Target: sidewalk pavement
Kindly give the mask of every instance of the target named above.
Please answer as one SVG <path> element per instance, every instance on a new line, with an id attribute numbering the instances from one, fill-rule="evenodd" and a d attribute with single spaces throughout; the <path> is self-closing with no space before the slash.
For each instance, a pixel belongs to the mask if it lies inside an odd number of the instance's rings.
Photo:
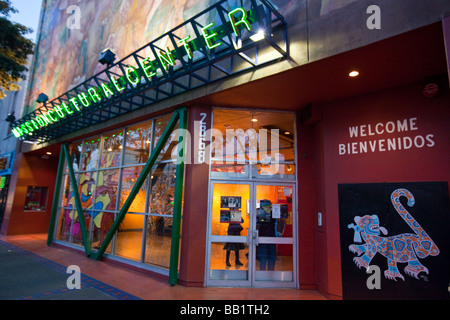
<path id="1" fill-rule="evenodd" d="M 69 249 L 46 246 L 46 235 L 0 236 L 0 300 L 192 300 L 238 301 L 253 300 L 327 300 L 319 292 L 312 290 L 284 289 L 228 288 L 196 288 L 180 286 L 170 286 L 167 282 L 152 278 L 145 274 L 113 264 L 89 259 L 82 254 Z M 67 273 L 67 266 L 76 265 L 80 267 L 81 275 L 81 288 L 70 290 L 67 286 L 67 282 L 72 273 Z"/>

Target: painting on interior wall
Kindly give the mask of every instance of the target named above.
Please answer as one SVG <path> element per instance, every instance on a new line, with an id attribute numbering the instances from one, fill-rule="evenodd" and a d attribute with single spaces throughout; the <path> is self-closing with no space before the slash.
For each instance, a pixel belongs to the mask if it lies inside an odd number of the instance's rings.
<path id="1" fill-rule="evenodd" d="M 341 246 L 341 259 L 343 294 L 344 299 L 450 299 L 449 287 L 450 283 L 450 239 L 448 235 L 450 231 L 450 217 L 448 184 L 444 182 L 409 183 L 353 184 L 339 185 L 339 203 Z"/>

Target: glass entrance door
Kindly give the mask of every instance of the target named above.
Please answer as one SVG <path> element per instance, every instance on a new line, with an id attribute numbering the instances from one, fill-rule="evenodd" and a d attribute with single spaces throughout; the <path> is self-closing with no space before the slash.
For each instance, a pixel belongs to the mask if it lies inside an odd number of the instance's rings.
<path id="1" fill-rule="evenodd" d="M 296 273 L 295 216 L 294 185 L 254 183 L 231 183 L 212 182 L 210 193 L 209 232 L 209 248 L 207 260 L 207 272 L 206 281 L 208 286 L 257 287 L 296 287 L 297 280 Z"/>

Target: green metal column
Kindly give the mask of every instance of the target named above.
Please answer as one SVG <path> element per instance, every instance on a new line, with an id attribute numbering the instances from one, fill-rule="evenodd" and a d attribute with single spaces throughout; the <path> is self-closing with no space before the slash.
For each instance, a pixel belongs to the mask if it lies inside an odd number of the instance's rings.
<path id="1" fill-rule="evenodd" d="M 60 155 L 59 159 L 58 170 L 56 180 L 53 200 L 52 209 L 49 228 L 47 243 L 48 247 L 52 244 L 54 236 L 55 223 L 56 221 L 60 195 L 61 191 L 62 178 L 64 169 L 64 159 L 65 161 L 64 153 L 62 149 L 64 147 L 61 147 Z"/>
<path id="2" fill-rule="evenodd" d="M 66 143 L 64 143 L 62 147 L 68 166 L 69 175 L 74 196 L 75 203 L 81 230 L 85 252 L 88 257 L 91 255 L 91 246 L 89 241 L 88 236 L 84 214 L 82 207 L 77 183 L 73 169 L 71 157 Z"/>
<path id="3" fill-rule="evenodd" d="M 185 159 L 186 153 L 185 149 L 186 145 L 186 136 L 185 132 L 187 124 L 186 108 L 178 111 L 179 113 L 179 125 L 180 133 L 178 141 L 178 147 L 182 146 L 178 152 L 177 156 L 176 175 L 174 197 L 173 217 L 172 226 L 172 233 L 171 246 L 170 259 L 169 280 L 169 284 L 173 286 L 177 283 L 178 275 L 179 249 L 180 237 L 182 204 L 183 196 L 184 174 Z"/>

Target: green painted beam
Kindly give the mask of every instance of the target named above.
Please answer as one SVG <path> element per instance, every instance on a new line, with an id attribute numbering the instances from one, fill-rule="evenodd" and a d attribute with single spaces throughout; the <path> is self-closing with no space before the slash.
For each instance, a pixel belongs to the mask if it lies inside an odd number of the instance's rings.
<path id="1" fill-rule="evenodd" d="M 54 193 L 53 200 L 51 215 L 48 235 L 47 242 L 48 247 L 52 244 L 54 236 L 55 226 L 56 221 L 58 213 L 59 198 L 60 198 L 62 180 L 64 169 L 64 162 L 65 158 L 64 153 L 61 146 L 61 148 L 57 174 Z"/>
<path id="2" fill-rule="evenodd" d="M 178 146 L 184 145 L 178 150 L 176 172 L 173 213 L 172 230 L 171 250 L 170 255 L 169 282 L 170 285 L 174 285 L 177 283 L 178 275 L 179 251 L 180 237 L 182 204 L 183 196 L 184 174 L 185 159 L 186 153 L 185 146 L 186 148 L 186 137 L 185 132 L 187 124 L 187 120 L 186 109 L 176 111 L 179 112 L 179 124 L 180 134 L 178 140 Z"/>
<path id="3" fill-rule="evenodd" d="M 91 254 L 91 246 L 89 241 L 88 236 L 84 214 L 82 207 L 79 193 L 78 188 L 78 184 L 75 177 L 72 164 L 73 163 L 66 142 L 62 146 L 62 150 L 65 156 L 68 165 L 67 166 L 68 170 L 74 197 L 76 208 L 78 215 L 78 220 L 80 224 L 81 234 L 82 232 L 83 243 L 85 250 L 86 255 L 89 257 Z"/>

